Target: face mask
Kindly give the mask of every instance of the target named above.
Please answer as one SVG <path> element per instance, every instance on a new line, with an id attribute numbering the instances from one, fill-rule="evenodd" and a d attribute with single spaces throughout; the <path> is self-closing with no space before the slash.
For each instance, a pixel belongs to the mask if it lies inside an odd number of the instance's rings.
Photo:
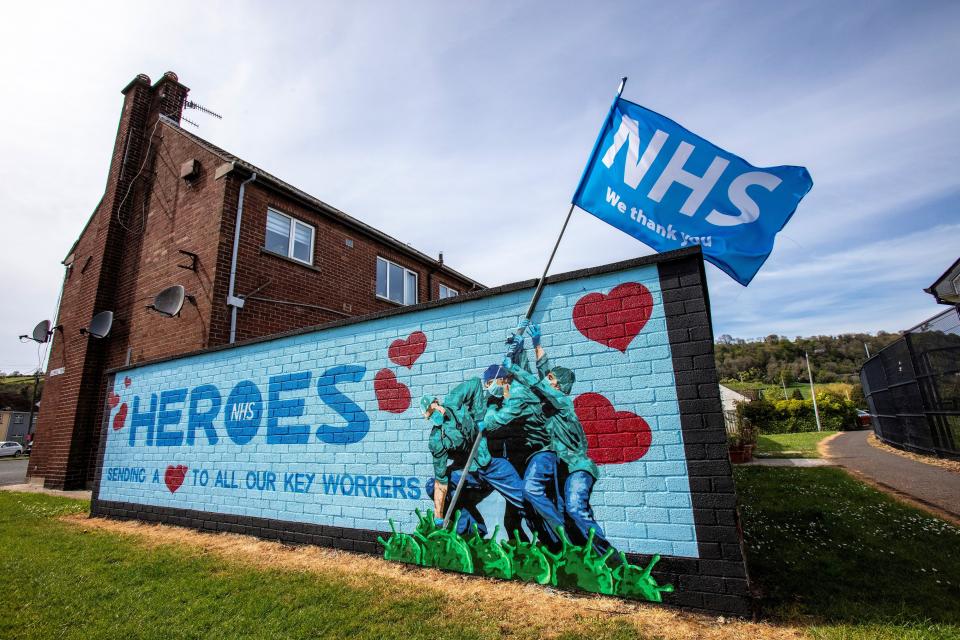
<path id="1" fill-rule="evenodd" d="M 440 426 L 444 420 L 444 415 L 439 410 L 435 409 L 432 413 L 429 419 L 432 424 L 436 426 Z"/>
<path id="2" fill-rule="evenodd" d="M 499 384 L 494 383 L 487 387 L 486 388 L 486 392 L 491 396 L 495 398 L 502 398 L 504 393 L 503 386 Z"/>

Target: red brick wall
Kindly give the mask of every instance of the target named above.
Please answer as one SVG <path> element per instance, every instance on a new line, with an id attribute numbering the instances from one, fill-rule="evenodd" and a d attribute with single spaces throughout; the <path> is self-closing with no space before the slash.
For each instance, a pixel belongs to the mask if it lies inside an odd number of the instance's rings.
<path id="1" fill-rule="evenodd" d="M 129 361 L 135 363 L 202 349 L 229 342 L 230 308 L 226 305 L 236 209 L 240 184 L 246 176 L 235 170 L 217 180 L 215 173 L 224 160 L 173 127 L 157 122 L 160 112 L 177 120 L 188 90 L 169 73 L 151 88 L 147 76 L 140 76 L 127 87 L 104 197 L 73 251 L 73 262 L 65 280 L 57 322 L 64 327 L 54 338 L 47 372 L 63 367 L 65 373 L 47 378 L 28 475 L 43 478 L 49 488 L 84 487 L 93 477 L 107 390 L 105 371 Z M 250 299 L 238 313 L 237 341 L 263 336 L 396 306 L 375 296 L 377 255 L 419 272 L 419 302 L 437 298 L 440 282 L 463 292 L 470 291 L 470 282 L 437 271 L 437 265 L 402 253 L 261 183 L 254 182 L 246 188 L 236 287 L 237 295 L 272 300 Z M 267 206 L 316 227 L 313 268 L 263 252 Z M 179 317 L 167 318 L 145 308 L 158 292 L 179 283 L 196 302 L 186 302 Z M 116 320 L 109 338 L 97 340 L 80 334 L 95 312 L 113 309 Z M 181 164 L 190 160 L 199 161 L 199 177 L 188 181 L 179 177 Z M 192 260 L 178 249 L 197 254 L 197 271 L 179 268 Z"/>
<path id="2" fill-rule="evenodd" d="M 350 315 L 360 315 L 398 306 L 393 303 L 376 297 L 376 257 L 380 256 L 418 273 L 418 302 L 437 299 L 440 282 L 465 293 L 472 285 L 447 273 L 440 273 L 436 265 L 401 252 L 328 216 L 300 203 L 260 182 L 254 181 L 246 186 L 236 284 L 236 295 L 246 296 L 257 290 L 238 312 L 237 341 L 323 323 Z M 311 266 L 264 252 L 267 211 L 269 207 L 315 227 L 313 262 Z M 227 268 L 232 247 L 235 208 L 229 214 L 225 212 L 222 237 Z M 210 344 L 224 344 L 229 338 L 229 312 L 222 322 L 214 322 L 215 331 Z M 238 188 L 245 176 L 231 174 L 227 178 Z M 428 273 L 433 270 L 432 291 L 428 297 Z M 234 189 L 228 189 L 229 199 L 235 202 Z M 298 304 L 283 304 L 266 300 L 279 301 Z"/>

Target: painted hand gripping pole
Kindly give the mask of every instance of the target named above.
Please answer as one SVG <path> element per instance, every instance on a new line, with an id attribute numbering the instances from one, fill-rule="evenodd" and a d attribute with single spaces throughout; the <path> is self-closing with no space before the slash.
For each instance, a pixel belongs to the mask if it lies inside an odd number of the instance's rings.
<path id="1" fill-rule="evenodd" d="M 509 360 L 503 362 L 504 338 L 515 331 L 536 282 L 531 281 L 329 325 L 300 333 L 128 368 L 114 373 L 92 514 L 150 520 L 375 553 L 404 562 L 736 614 L 750 613 L 745 569 L 736 526 L 735 502 L 712 355 L 712 338 L 699 249 L 689 249 L 549 278 L 525 339 L 512 339 Z M 450 498 L 445 489 L 465 476 L 463 492 L 449 526 L 438 527 Z M 482 438 L 476 459 L 462 471 L 477 434 Z"/>

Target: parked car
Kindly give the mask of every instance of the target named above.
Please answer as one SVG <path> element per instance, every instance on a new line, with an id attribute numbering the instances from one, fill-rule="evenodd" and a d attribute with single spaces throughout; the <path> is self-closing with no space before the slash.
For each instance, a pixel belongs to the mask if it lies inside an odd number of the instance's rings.
<path id="1" fill-rule="evenodd" d="M 864 429 L 868 429 L 872 428 L 872 417 L 870 413 L 866 411 L 858 409 L 857 412 L 857 422 L 860 427 Z"/>
<path id="2" fill-rule="evenodd" d="M 23 446 L 16 442 L 8 441 L 0 443 L 0 457 L 7 456 L 20 457 L 23 452 Z"/>

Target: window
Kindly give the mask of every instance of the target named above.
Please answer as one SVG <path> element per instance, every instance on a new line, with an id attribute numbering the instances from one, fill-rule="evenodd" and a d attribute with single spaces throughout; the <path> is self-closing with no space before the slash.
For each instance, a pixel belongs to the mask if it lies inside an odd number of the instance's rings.
<path id="1" fill-rule="evenodd" d="M 385 259 L 377 257 L 376 296 L 401 304 L 417 304 L 418 274 Z"/>
<path id="2" fill-rule="evenodd" d="M 302 222 L 268 208 L 267 216 L 265 246 L 268 251 L 308 264 L 312 264 L 315 228 Z"/>
<path id="3" fill-rule="evenodd" d="M 443 299 L 458 296 L 458 291 L 440 283 L 439 288 L 439 299 Z"/>
<path id="4" fill-rule="evenodd" d="M 14 419 L 14 423 L 17 424 L 22 424 L 23 422 L 23 415 L 21 414 L 15 414 Z"/>

